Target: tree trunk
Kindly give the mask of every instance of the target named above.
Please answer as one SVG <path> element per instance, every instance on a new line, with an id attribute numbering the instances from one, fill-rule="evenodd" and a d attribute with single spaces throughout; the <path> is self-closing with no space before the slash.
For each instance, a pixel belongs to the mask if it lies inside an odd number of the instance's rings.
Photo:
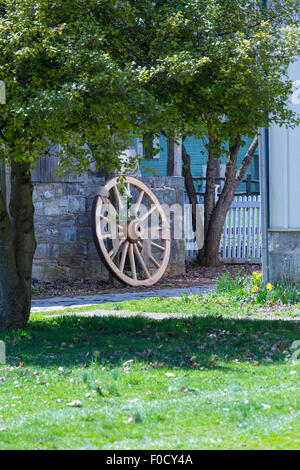
<path id="1" fill-rule="evenodd" d="M 174 144 L 174 140 L 172 137 L 170 140 L 170 137 L 167 141 L 167 176 L 173 176 L 174 174 L 174 159 L 175 153 Z"/>
<path id="2" fill-rule="evenodd" d="M 0 302 L 0 329 L 12 329 L 25 328 L 29 319 L 31 303 L 31 288 L 32 268 L 33 258 L 36 246 L 33 221 L 34 211 L 32 200 L 32 193 L 33 187 L 31 182 L 30 165 L 23 163 L 18 163 L 12 160 L 11 165 L 11 193 L 9 214 L 2 194 L 0 192 L 0 276 L 1 294 L 2 298 Z"/>
<path id="3" fill-rule="evenodd" d="M 206 185 L 204 199 L 204 241 L 206 238 L 210 223 L 211 217 L 213 213 L 215 206 L 215 174 L 216 170 L 215 147 L 216 140 L 213 135 L 210 135 L 209 138 L 208 155 L 206 175 Z"/>
<path id="4" fill-rule="evenodd" d="M 204 210 L 210 211 L 205 219 L 206 226 L 205 229 L 205 237 L 203 249 L 200 251 L 198 259 L 199 264 L 207 266 L 216 266 L 220 264 L 219 255 L 219 246 L 224 225 L 227 214 L 233 200 L 235 192 L 242 181 L 248 167 L 252 161 L 254 153 L 258 145 L 258 136 L 253 140 L 237 172 L 237 160 L 241 142 L 239 136 L 234 144 L 230 149 L 229 156 L 227 161 L 224 186 L 217 203 L 211 212 L 210 208 L 212 203 L 208 203 Z"/>

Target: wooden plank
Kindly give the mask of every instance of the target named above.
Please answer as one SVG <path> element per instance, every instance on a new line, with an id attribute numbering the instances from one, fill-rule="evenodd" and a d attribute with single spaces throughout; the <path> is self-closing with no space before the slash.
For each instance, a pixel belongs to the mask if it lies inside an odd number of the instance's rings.
<path id="1" fill-rule="evenodd" d="M 228 223 L 229 227 L 228 234 L 228 253 L 227 257 L 230 258 L 232 257 L 231 243 L 232 227 L 232 211 L 233 210 L 229 209 L 229 218 Z"/>
<path id="2" fill-rule="evenodd" d="M 238 209 L 234 208 L 232 209 L 233 217 L 233 239 L 232 248 L 232 252 L 231 256 L 232 258 L 237 257 L 236 250 L 236 217 L 237 215 L 236 210 Z"/>
<path id="3" fill-rule="evenodd" d="M 257 250 L 256 257 L 259 258 L 262 256 L 261 243 L 262 245 L 261 230 L 261 204 L 260 206 L 257 210 L 257 241 L 258 239 L 257 246 Z M 259 195 L 258 198 L 259 204 L 261 201 L 261 199 Z"/>
<path id="4" fill-rule="evenodd" d="M 241 214 L 242 208 L 238 208 L 238 232 L 237 249 L 237 258 L 240 258 L 241 256 L 242 249 L 241 244 L 241 232 L 242 228 L 241 223 Z M 243 199 L 240 196 L 239 200 Z"/>
<path id="5" fill-rule="evenodd" d="M 255 237 L 256 219 L 255 220 L 256 212 L 256 208 L 252 208 L 252 217 L 253 215 L 252 224 L 252 248 L 251 257 L 254 258 L 255 256 Z"/>
<path id="6" fill-rule="evenodd" d="M 227 256 L 226 244 L 227 242 L 227 216 L 226 214 L 225 222 L 223 230 L 223 241 L 222 258 L 226 258 Z"/>
<path id="7" fill-rule="evenodd" d="M 247 209 L 245 205 L 243 208 L 243 237 L 242 254 L 242 258 L 246 258 L 246 221 Z M 245 202 L 245 197 L 244 200 Z"/>
<path id="8" fill-rule="evenodd" d="M 247 258 L 250 258 L 250 253 L 251 235 L 251 214 L 249 206 L 247 206 Z"/>

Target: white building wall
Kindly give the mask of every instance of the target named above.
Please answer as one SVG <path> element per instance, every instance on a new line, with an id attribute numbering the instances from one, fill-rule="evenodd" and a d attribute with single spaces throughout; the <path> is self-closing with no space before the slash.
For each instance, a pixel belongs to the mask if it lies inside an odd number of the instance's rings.
<path id="1" fill-rule="evenodd" d="M 281 128 L 278 126 L 272 126 L 269 131 L 269 172 L 270 230 L 300 230 L 300 126 L 294 129 Z M 291 98 L 290 103 L 290 108 L 300 114 L 300 60 L 290 67 L 290 77 L 295 83 L 295 92 Z"/>

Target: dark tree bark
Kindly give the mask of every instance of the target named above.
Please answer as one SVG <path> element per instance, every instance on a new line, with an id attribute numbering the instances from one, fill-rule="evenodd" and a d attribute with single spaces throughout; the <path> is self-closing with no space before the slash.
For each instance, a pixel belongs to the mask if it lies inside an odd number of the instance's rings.
<path id="1" fill-rule="evenodd" d="M 196 191 L 193 183 L 193 179 L 191 171 L 190 157 L 187 152 L 184 144 L 184 140 L 183 138 L 182 147 L 182 156 L 183 164 L 182 171 L 184 178 L 186 190 L 189 198 L 189 201 L 192 207 L 192 224 L 194 232 L 196 232 L 196 218 L 197 198 Z"/>
<path id="2" fill-rule="evenodd" d="M 216 160 L 214 154 L 215 143 L 214 138 L 210 136 L 207 168 L 204 213 L 204 243 L 202 248 L 199 253 L 198 259 L 199 265 L 212 266 L 216 266 L 220 264 L 219 255 L 219 246 L 225 220 L 237 189 L 244 177 L 247 169 L 251 163 L 256 149 L 258 145 L 258 136 L 253 140 L 239 168 L 237 170 L 237 160 L 239 151 L 241 144 L 241 139 L 239 136 L 229 151 L 229 156 L 226 165 L 225 180 L 223 189 L 219 197 L 217 204 L 215 204 L 215 176 Z M 185 184 L 189 186 L 187 190 L 191 204 L 193 204 L 194 198 L 191 186 L 193 182 L 192 178 L 185 179 Z"/>
<path id="3" fill-rule="evenodd" d="M 0 280 L 1 288 L 0 315 L 0 329 L 14 329 L 25 328 L 29 319 L 31 302 L 31 290 L 32 268 L 33 258 L 36 246 L 33 220 L 34 212 L 34 208 L 32 200 L 32 193 L 33 189 L 30 172 L 30 165 L 23 163 L 18 163 L 12 160 L 11 165 L 11 193 L 9 211 L 7 210 L 6 203 L 2 193 L 0 193 Z"/>
<path id="4" fill-rule="evenodd" d="M 210 222 L 215 206 L 215 174 L 216 170 L 215 147 L 216 141 L 214 136 L 210 135 L 209 138 L 208 155 L 206 175 L 206 185 L 204 199 L 204 244 L 207 237 Z"/>
<path id="5" fill-rule="evenodd" d="M 173 176 L 174 174 L 174 139 L 170 139 L 170 137 L 167 141 L 167 176 Z"/>
<path id="6" fill-rule="evenodd" d="M 195 236 L 199 247 L 203 244 L 203 229 L 201 216 L 197 200 L 197 196 L 195 188 L 193 183 L 193 179 L 191 169 L 191 160 L 189 155 L 186 150 L 184 143 L 185 137 L 183 137 L 182 142 L 182 160 L 183 164 L 182 169 L 182 173 L 184 178 L 185 184 L 192 210 L 192 225 Z"/>

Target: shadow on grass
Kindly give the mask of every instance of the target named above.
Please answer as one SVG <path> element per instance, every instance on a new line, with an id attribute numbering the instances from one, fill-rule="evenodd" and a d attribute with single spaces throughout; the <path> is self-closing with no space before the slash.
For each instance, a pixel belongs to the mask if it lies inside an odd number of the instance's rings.
<path id="1" fill-rule="evenodd" d="M 290 354 L 290 348 L 294 340 L 300 339 L 300 322 L 269 320 L 243 319 L 227 319 L 211 316 L 161 320 L 157 320 L 140 317 L 120 318 L 115 317 L 91 318 L 65 316 L 30 322 L 26 331 L 0 332 L 0 339 L 7 343 L 7 365 L 17 365 L 22 361 L 25 366 L 54 367 L 62 366 L 67 367 L 83 366 L 88 367 L 96 360 L 98 364 L 110 367 L 118 367 L 128 360 L 133 360 L 149 366 L 170 368 L 177 367 L 182 369 L 213 368 L 227 370 L 226 363 L 231 361 L 268 363 L 283 362 Z"/>

